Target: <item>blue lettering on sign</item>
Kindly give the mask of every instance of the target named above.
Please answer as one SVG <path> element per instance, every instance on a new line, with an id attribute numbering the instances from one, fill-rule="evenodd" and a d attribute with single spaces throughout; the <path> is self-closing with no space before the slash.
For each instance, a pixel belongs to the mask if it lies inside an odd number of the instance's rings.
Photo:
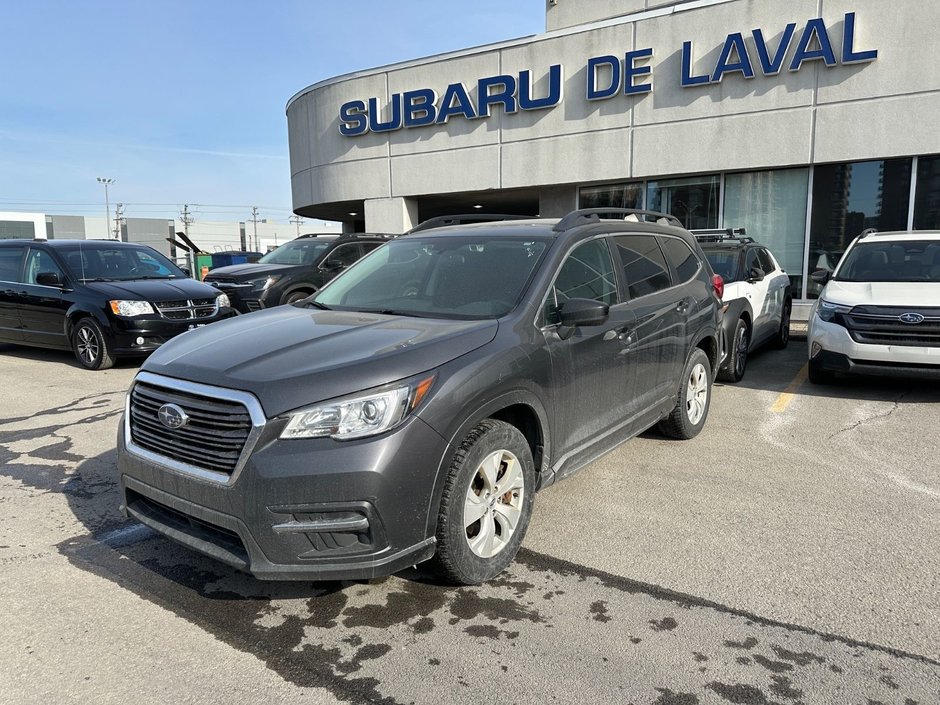
<path id="1" fill-rule="evenodd" d="M 339 129 L 342 136 L 352 137 L 370 132 L 382 132 L 446 123 L 455 116 L 470 120 L 490 117 L 496 106 L 509 116 L 518 112 L 550 109 L 562 103 L 564 91 L 564 69 L 560 63 L 548 68 L 546 90 L 539 89 L 537 94 L 531 70 L 522 70 L 516 75 L 503 74 L 481 78 L 476 82 L 476 101 L 463 83 L 449 84 L 440 99 L 433 89 L 423 88 L 392 94 L 387 105 L 380 107 L 377 97 L 343 103 L 339 112 Z M 747 81 L 759 75 L 766 77 L 776 76 L 781 72 L 796 38 L 797 23 L 789 23 L 785 27 L 775 48 L 771 49 L 762 29 L 751 30 L 752 48 L 741 31 L 728 34 L 710 71 L 695 74 L 696 63 L 692 41 L 682 42 L 679 86 L 686 88 L 721 83 L 728 75 L 738 74 Z M 641 48 L 621 55 L 605 54 L 587 60 L 585 95 L 587 101 L 611 100 L 619 96 L 639 96 L 653 91 L 653 48 Z M 800 34 L 787 67 L 790 72 L 797 72 L 808 62 L 822 61 L 827 67 L 873 62 L 878 58 L 878 49 L 856 49 L 857 13 L 849 12 L 843 17 L 841 53 L 837 54 L 831 33 L 822 17 L 809 20 Z"/>

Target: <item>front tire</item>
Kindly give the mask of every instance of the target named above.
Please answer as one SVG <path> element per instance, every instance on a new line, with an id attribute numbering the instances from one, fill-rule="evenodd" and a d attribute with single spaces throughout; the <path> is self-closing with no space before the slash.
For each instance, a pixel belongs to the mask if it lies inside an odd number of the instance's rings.
<path id="1" fill-rule="evenodd" d="M 85 368 L 91 370 L 103 370 L 111 368 L 115 362 L 111 347 L 100 326 L 91 318 L 83 318 L 75 326 L 72 333 L 72 348 L 78 362 Z"/>
<path id="2" fill-rule="evenodd" d="M 750 341 L 750 329 L 745 319 L 739 318 L 736 324 L 731 346 L 729 363 L 726 368 L 719 370 L 718 377 L 720 381 L 734 383 L 738 382 L 743 376 L 746 368 L 748 352 Z"/>
<path id="3" fill-rule="evenodd" d="M 504 570 L 513 560 L 521 544 L 531 516 L 535 485 L 535 471 L 530 447 L 521 432 L 509 424 L 491 418 L 478 423 L 462 442 L 451 463 L 440 506 L 436 536 L 438 548 L 435 560 L 437 569 L 448 582 L 465 585 L 474 585 L 488 581 Z"/>
<path id="4" fill-rule="evenodd" d="M 792 309 L 792 304 L 790 300 L 787 300 L 784 306 L 781 323 L 780 327 L 774 340 L 774 347 L 778 349 L 783 349 L 787 347 L 790 337 L 790 324 Z"/>
<path id="5" fill-rule="evenodd" d="M 677 439 L 686 440 L 695 437 L 704 427 L 710 405 L 712 386 L 711 364 L 707 355 L 701 348 L 695 348 L 684 369 L 676 406 L 667 418 L 660 422 L 659 427 L 664 434 Z"/>

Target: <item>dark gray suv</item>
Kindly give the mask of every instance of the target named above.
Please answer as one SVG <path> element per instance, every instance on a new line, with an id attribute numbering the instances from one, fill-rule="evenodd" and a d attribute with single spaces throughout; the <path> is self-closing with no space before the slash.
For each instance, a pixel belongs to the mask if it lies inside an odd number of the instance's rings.
<path id="1" fill-rule="evenodd" d="M 306 301 L 223 322 L 171 341 L 150 357 L 132 384 L 119 436 L 118 454 L 125 513 L 170 537 L 263 579 L 355 579 L 391 573 L 432 558 L 447 580 L 468 585 L 492 579 L 512 561 L 527 529 L 535 493 L 654 425 L 676 438 L 692 438 L 705 424 L 718 359 L 719 285 L 693 236 L 667 215 L 607 209 L 573 212 L 561 220 L 526 219 L 458 225 L 430 222 L 370 253 Z"/>

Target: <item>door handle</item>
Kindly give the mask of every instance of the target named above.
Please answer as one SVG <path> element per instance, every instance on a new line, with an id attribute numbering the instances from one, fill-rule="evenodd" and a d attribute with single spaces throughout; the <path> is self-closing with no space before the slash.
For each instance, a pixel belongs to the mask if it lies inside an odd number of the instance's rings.
<path id="1" fill-rule="evenodd" d="M 687 301 L 680 301 L 676 307 L 676 311 L 682 314 L 686 313 L 689 309 L 689 305 Z"/>

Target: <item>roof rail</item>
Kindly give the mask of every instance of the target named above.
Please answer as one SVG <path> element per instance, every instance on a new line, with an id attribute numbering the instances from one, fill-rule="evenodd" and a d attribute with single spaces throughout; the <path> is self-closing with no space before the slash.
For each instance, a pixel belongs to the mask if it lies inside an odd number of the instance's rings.
<path id="1" fill-rule="evenodd" d="M 863 239 L 871 235 L 878 234 L 878 228 L 869 228 L 862 231 L 858 238 L 859 239 Z"/>
<path id="2" fill-rule="evenodd" d="M 746 236 L 746 228 L 743 227 L 739 228 L 707 229 L 696 229 L 690 231 L 696 238 L 700 242 L 719 242 L 734 241 L 742 243 L 752 243 L 756 241 L 752 238 Z"/>
<path id="3" fill-rule="evenodd" d="M 443 227 L 476 222 L 492 222 L 512 220 L 528 220 L 538 217 L 529 215 L 488 214 L 484 213 L 474 213 L 472 214 L 461 214 L 435 217 L 421 222 L 406 233 L 408 234 Z"/>
<path id="4" fill-rule="evenodd" d="M 638 209 L 631 209 L 607 207 L 608 208 L 595 208 L 581 209 L 570 212 L 553 227 L 554 232 L 563 232 L 576 226 L 600 222 L 602 215 L 610 215 L 621 216 L 618 220 L 625 220 L 631 216 L 635 216 L 638 222 L 642 217 L 654 219 L 654 222 L 667 224 L 682 228 L 682 223 L 674 216 L 660 212 Z"/>

